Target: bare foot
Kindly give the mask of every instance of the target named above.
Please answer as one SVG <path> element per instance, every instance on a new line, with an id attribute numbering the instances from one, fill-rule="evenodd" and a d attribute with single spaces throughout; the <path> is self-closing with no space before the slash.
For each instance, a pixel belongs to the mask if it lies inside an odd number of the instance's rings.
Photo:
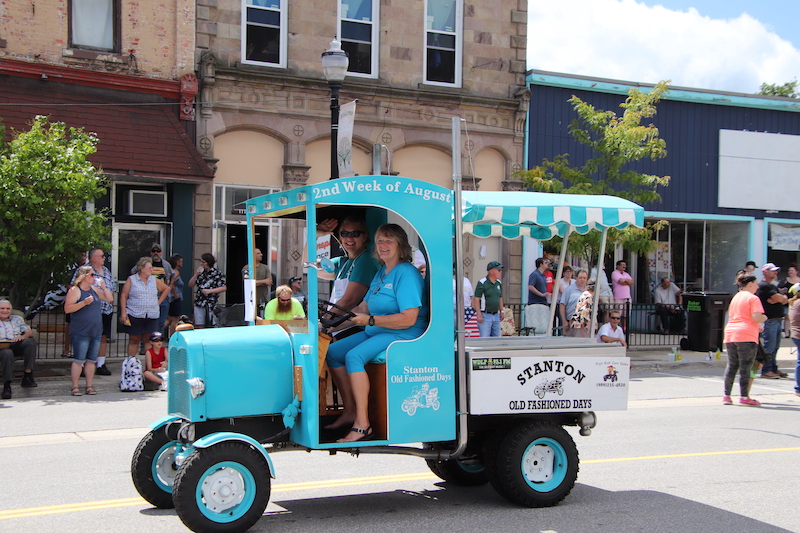
<path id="1" fill-rule="evenodd" d="M 332 430 L 339 429 L 345 427 L 351 426 L 355 420 L 355 415 L 351 416 L 345 413 L 338 417 L 335 421 L 330 424 L 323 426 L 325 430 L 326 429 Z"/>
<path id="2" fill-rule="evenodd" d="M 373 437 L 373 432 L 371 426 L 367 427 L 369 428 L 363 429 L 353 427 L 348 434 L 343 438 L 336 441 L 339 443 L 343 443 L 356 442 L 360 440 L 369 440 Z"/>

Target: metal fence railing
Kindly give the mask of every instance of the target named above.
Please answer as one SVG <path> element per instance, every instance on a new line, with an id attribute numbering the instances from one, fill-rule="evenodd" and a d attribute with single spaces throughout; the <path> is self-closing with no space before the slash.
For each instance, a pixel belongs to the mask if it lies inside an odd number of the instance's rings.
<path id="1" fill-rule="evenodd" d="M 626 334 L 626 339 L 629 346 L 679 346 L 682 338 L 686 337 L 686 328 L 685 311 L 679 306 L 666 306 L 663 312 L 659 310 L 655 304 L 611 304 L 599 304 L 598 311 L 598 326 L 606 322 L 609 310 L 619 310 L 622 317 L 621 325 Z M 525 323 L 525 310 L 526 304 L 511 304 L 506 306 L 512 310 L 518 334 L 523 335 L 530 335 L 530 330 Z M 553 326 L 553 335 L 561 335 L 561 326 L 558 316 Z M 663 330 L 661 317 L 663 313 L 667 318 L 667 328 Z"/>
<path id="2" fill-rule="evenodd" d="M 680 346 L 680 340 L 686 336 L 686 325 L 685 316 L 681 310 L 682 321 L 676 324 L 670 320 L 666 321 L 668 326 L 675 326 L 662 332 L 660 314 L 655 304 L 635 304 L 631 305 L 613 304 L 600 304 L 598 311 L 598 324 L 605 323 L 608 310 L 619 309 L 623 318 L 622 323 L 629 346 Z M 66 330 L 65 316 L 61 307 L 53 310 L 40 312 L 29 320 L 28 324 L 37 331 L 38 352 L 37 359 L 57 359 L 64 353 L 72 351 L 69 342 L 65 344 Z M 128 335 L 120 329 L 115 314 L 112 326 L 112 335 L 108 345 L 107 357 L 124 357 L 127 351 Z M 525 324 L 525 304 L 510 304 L 505 306 L 511 309 L 516 327 L 516 334 L 525 336 L 530 333 Z M 220 317 L 221 325 L 239 325 L 239 322 L 230 319 L 241 314 L 238 306 L 227 306 Z M 554 325 L 554 335 L 560 335 L 559 319 Z"/>

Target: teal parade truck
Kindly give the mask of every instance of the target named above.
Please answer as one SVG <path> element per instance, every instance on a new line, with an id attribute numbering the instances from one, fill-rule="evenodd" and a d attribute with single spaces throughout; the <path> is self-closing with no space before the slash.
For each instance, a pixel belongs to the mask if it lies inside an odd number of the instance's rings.
<path id="1" fill-rule="evenodd" d="M 271 481 L 280 475 L 278 453 L 296 450 L 359 454 L 403 454 L 421 457 L 439 478 L 461 486 L 490 483 L 504 498 L 526 507 L 554 506 L 569 494 L 578 476 L 578 450 L 565 426 L 577 426 L 581 435 L 589 435 L 596 422 L 595 411 L 627 409 L 630 364 L 623 347 L 580 338 L 523 336 L 465 339 L 461 291 L 454 291 L 453 279 L 462 279 L 462 234 L 513 239 L 527 236 L 541 240 L 575 233 L 643 225 L 643 208 L 615 197 L 509 192 L 463 192 L 457 175 L 453 190 L 410 178 L 391 176 L 361 176 L 344 178 L 261 196 L 246 202 L 251 266 L 256 220 L 279 217 L 306 229 L 309 302 L 319 302 L 318 272 L 331 265 L 316 255 L 316 223 L 356 212 L 365 216 L 371 234 L 386 221 L 400 224 L 427 261 L 426 296 L 430 309 L 428 328 L 417 339 L 397 341 L 366 366 L 370 381 L 370 419 L 374 433 L 373 440 L 339 444 L 323 427 L 337 415 L 324 358 L 328 340 L 319 332 L 330 323 L 329 302 L 309 306 L 307 320 L 177 332 L 169 342 L 168 415 L 153 423 L 132 458 L 132 479 L 141 496 L 157 508 L 175 508 L 184 525 L 197 532 L 243 532 L 260 520 L 269 501 Z"/>

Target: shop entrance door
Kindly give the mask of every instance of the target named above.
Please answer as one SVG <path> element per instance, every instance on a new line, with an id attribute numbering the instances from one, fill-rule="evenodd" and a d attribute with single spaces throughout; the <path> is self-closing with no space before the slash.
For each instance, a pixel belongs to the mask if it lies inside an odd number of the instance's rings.
<path id="1" fill-rule="evenodd" d="M 226 224 L 226 249 L 224 269 L 220 268 L 225 273 L 227 286 L 226 301 L 228 305 L 244 302 L 244 288 L 242 272 L 243 267 L 248 265 L 248 245 L 245 225 L 233 224 Z M 256 247 L 263 252 L 263 262 L 270 265 L 270 270 L 274 275 L 275 269 L 270 263 L 269 230 L 268 226 L 257 226 L 255 234 Z"/>

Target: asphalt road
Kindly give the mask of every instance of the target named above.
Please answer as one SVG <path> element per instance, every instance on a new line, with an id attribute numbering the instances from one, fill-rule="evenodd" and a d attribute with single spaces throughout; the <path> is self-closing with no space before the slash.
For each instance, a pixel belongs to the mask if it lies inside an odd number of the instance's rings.
<path id="1" fill-rule="evenodd" d="M 581 455 L 581 469 L 574 490 L 557 508 L 519 509 L 496 494 L 491 487 L 462 488 L 443 483 L 430 473 L 421 458 L 293 452 L 274 455 L 277 474 L 268 511 L 251 531 L 289 532 L 385 531 L 404 532 L 438 531 L 613 532 L 800 532 L 800 515 L 797 511 L 797 483 L 800 460 L 800 397 L 793 396 L 793 380 L 756 380 L 753 396 L 764 402 L 761 408 L 721 405 L 721 369 L 700 365 L 665 372 L 633 371 L 628 411 L 598 413 L 598 426 L 590 437 L 581 437 L 571 429 Z M 12 400 L 0 406 L 0 531 L 95 532 L 186 531 L 174 511 L 154 509 L 138 496 L 130 480 L 130 458 L 148 423 L 166 413 L 166 394 L 154 392 L 132 394 L 117 393 L 77 398 L 66 396 Z"/>

